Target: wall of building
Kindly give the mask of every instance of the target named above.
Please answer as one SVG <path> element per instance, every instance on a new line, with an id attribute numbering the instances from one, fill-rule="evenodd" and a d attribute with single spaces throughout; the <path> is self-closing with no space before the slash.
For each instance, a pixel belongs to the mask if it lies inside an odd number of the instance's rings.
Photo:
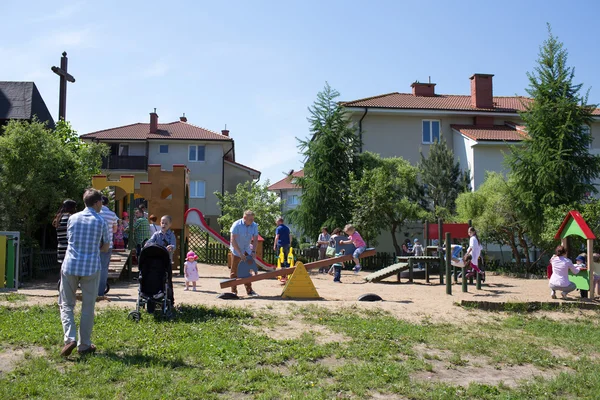
<path id="1" fill-rule="evenodd" d="M 234 193 L 238 184 L 250 181 L 254 180 L 253 179 L 249 172 L 241 168 L 225 163 L 224 167 L 225 177 L 224 187 L 227 192 Z"/>
<path id="2" fill-rule="evenodd" d="M 474 184 L 474 188 L 476 189 L 484 182 L 486 172 L 490 171 L 497 172 L 501 172 L 506 175 L 508 173 L 508 169 L 504 165 L 505 155 L 510 153 L 510 149 L 511 145 L 503 144 L 488 145 L 484 143 L 473 146 L 473 163 L 474 167 L 472 172 Z"/>

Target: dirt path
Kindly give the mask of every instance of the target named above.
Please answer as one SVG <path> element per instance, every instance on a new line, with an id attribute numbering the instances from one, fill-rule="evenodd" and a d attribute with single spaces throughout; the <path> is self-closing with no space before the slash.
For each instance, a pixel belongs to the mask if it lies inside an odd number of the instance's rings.
<path id="1" fill-rule="evenodd" d="M 499 302 L 551 301 L 546 280 L 531 280 L 511 278 L 499 276 L 490 276 L 479 292 L 474 286 L 469 286 L 468 293 L 461 293 L 461 285 L 453 285 L 453 292 L 451 296 L 445 293 L 445 285 L 438 285 L 439 278 L 432 278 L 433 284 L 428 285 L 422 280 L 415 280 L 415 284 L 397 283 L 395 277 L 389 278 L 380 283 L 364 283 L 363 278 L 367 273 L 354 274 L 350 271 L 344 271 L 342 275 L 342 284 L 333 283 L 330 275 L 318 274 L 310 274 L 315 286 L 322 299 L 314 301 L 292 300 L 285 300 L 281 298 L 282 287 L 277 280 L 267 280 L 255 282 L 253 287 L 261 296 L 256 298 L 246 298 L 244 288 L 240 287 L 241 300 L 220 300 L 216 297 L 229 289 L 220 289 L 219 282 L 227 278 L 229 270 L 223 266 L 199 265 L 200 275 L 198 292 L 184 291 L 184 278 L 179 276 L 174 276 L 175 299 L 178 304 L 201 304 L 207 306 L 230 306 L 279 313 L 294 307 L 312 304 L 333 309 L 351 307 L 386 310 L 400 319 L 418 323 L 426 319 L 435 322 L 460 323 L 477 319 L 494 317 L 499 314 L 473 310 L 469 310 L 455 306 L 462 300 L 481 300 Z M 137 283 L 113 282 L 107 300 L 98 302 L 98 307 L 117 306 L 133 309 L 137 298 Z M 28 284 L 18 292 L 27 295 L 27 304 L 49 304 L 57 302 L 58 295 L 55 282 L 44 284 Z M 560 312 L 548 312 L 542 313 L 559 319 L 592 313 L 592 311 L 574 310 L 568 313 Z M 356 298 L 365 293 L 375 293 L 382 297 L 385 301 L 372 303 L 358 302 Z M 0 301 L 0 304 L 18 305 L 25 302 L 12 302 Z M 570 296 L 576 299 L 578 291 Z"/>

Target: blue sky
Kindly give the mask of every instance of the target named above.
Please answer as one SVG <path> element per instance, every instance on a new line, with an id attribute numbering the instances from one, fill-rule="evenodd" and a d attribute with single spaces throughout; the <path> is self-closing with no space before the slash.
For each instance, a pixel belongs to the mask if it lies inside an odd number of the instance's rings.
<path id="1" fill-rule="evenodd" d="M 538 50 L 547 35 L 546 22 L 551 22 L 553 30 L 569 51 L 569 65 L 576 67 L 576 80 L 590 90 L 590 101 L 600 103 L 599 54 L 596 33 L 600 4 L 593 1 L 406 1 L 224 1 L 80 1 L 64 2 L 3 0 L 0 4 L 0 80 L 35 81 L 55 118 L 58 106 L 58 77 L 49 70 L 52 65 L 59 65 L 61 51 L 69 52 L 69 70 L 78 80 L 68 88 L 67 118 L 81 134 L 136 122 L 148 122 L 150 113 L 156 106 L 160 122 L 172 122 L 185 112 L 189 122 L 219 132 L 226 124 L 236 142 L 237 161 L 263 171 L 262 180 L 276 181 L 283 177 L 282 172 L 302 167 L 295 138 L 308 136 L 307 109 L 326 82 L 339 91 L 343 101 L 392 92 L 410 92 L 410 85 L 414 80 L 435 82 L 437 94 L 469 94 L 469 76 L 474 72 L 494 74 L 494 95 L 524 95 L 528 84 L 526 73 L 534 68 Z"/>

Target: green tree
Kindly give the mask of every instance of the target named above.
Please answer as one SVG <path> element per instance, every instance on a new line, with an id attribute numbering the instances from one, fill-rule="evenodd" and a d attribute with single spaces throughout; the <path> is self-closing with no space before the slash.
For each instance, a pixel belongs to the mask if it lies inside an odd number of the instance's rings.
<path id="1" fill-rule="evenodd" d="M 268 191 L 269 180 L 262 184 L 249 181 L 238 184 L 234 193 L 225 192 L 224 194 L 217 192 L 213 193 L 219 198 L 218 204 L 222 211 L 222 216 L 217 219 L 222 228 L 222 232 L 229 232 L 231 225 L 242 217 L 245 210 L 252 210 L 255 214 L 255 221 L 259 226 L 259 232 L 264 236 L 274 236 L 274 232 L 276 225 L 276 219 L 280 214 L 280 206 L 279 199 L 275 193 Z"/>
<path id="2" fill-rule="evenodd" d="M 529 85 L 527 92 L 533 100 L 526 104 L 526 110 L 520 114 L 527 128 L 528 138 L 519 146 L 512 146 L 511 154 L 507 157 L 507 163 L 511 170 L 515 188 L 515 206 L 522 211 L 532 237 L 537 241 L 544 224 L 543 218 L 545 208 L 580 202 L 588 193 L 596 192 L 593 182 L 600 174 L 600 156 L 590 154 L 589 147 L 592 139 L 589 133 L 589 127 L 592 122 L 592 113 L 596 105 L 588 105 L 588 94 L 581 94 L 582 84 L 574 84 L 574 69 L 567 65 L 567 51 L 553 34 L 548 25 L 549 37 L 540 48 L 538 64 L 533 73 L 528 73 Z"/>
<path id="3" fill-rule="evenodd" d="M 44 228 L 51 220 L 62 201 L 66 198 L 72 198 L 80 202 L 84 189 L 90 186 L 92 175 L 100 171 L 101 160 L 108 150 L 105 145 L 82 143 L 68 124 L 62 121 L 57 124 L 56 130 L 52 131 L 35 119 L 33 122 L 10 121 L 0 137 L 0 230 L 17 230 L 23 232 L 26 237 L 31 239 L 40 228 Z M 67 141 L 64 137 L 67 133 L 75 135 Z"/>
<path id="4" fill-rule="evenodd" d="M 427 213 L 423 204 L 422 191 L 418 183 L 418 169 L 402 158 L 389 158 L 383 159 L 378 156 L 370 155 L 371 164 L 376 159 L 377 166 L 364 170 L 360 178 L 352 181 L 352 198 L 354 203 L 353 222 L 365 237 L 373 241 L 382 231 L 390 232 L 396 253 L 401 255 L 401 248 L 396 235 L 407 221 L 424 218 Z"/>
<path id="5" fill-rule="evenodd" d="M 310 116 L 308 120 L 310 124 L 311 137 L 304 140 L 298 139 L 300 152 L 305 157 L 304 170 L 304 177 L 297 179 L 297 183 L 302 189 L 302 199 L 301 204 L 289 213 L 291 221 L 309 235 L 318 233 L 322 226 L 340 227 L 349 222 L 353 212 L 348 202 L 350 198 L 350 175 L 358 169 L 358 152 L 360 143 L 354 128 L 350 125 L 344 109 L 335 99 L 340 95 L 326 83 L 324 90 L 318 94 L 315 103 L 309 108 Z"/>
<path id="6" fill-rule="evenodd" d="M 466 191 L 464 185 L 465 179 L 465 175 L 469 175 L 468 171 L 461 171 L 459 163 L 454 161 L 454 154 L 442 136 L 439 140 L 430 145 L 428 157 L 425 157 L 421 151 L 421 159 L 418 165 L 422 182 L 425 186 L 425 194 L 435 218 L 442 217 L 447 217 L 455 212 L 455 201 L 460 192 Z"/>
<path id="7" fill-rule="evenodd" d="M 528 268 L 532 265 L 529 256 L 529 251 L 531 244 L 528 238 L 526 226 L 522 223 L 523 219 L 518 209 L 514 207 L 513 198 L 514 190 L 513 183 L 509 181 L 500 173 L 488 172 L 484 183 L 474 192 L 463 193 L 458 196 L 456 202 L 458 219 L 464 221 L 471 219 L 478 232 L 478 234 L 482 240 L 507 246 L 510 248 L 517 265 L 521 265 L 521 253 L 525 257 Z"/>

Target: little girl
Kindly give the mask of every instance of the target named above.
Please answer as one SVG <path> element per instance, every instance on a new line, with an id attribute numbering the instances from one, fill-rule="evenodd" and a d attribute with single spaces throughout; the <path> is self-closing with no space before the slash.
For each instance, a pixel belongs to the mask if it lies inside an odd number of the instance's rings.
<path id="1" fill-rule="evenodd" d="M 120 218 L 117 222 L 117 229 L 113 236 L 113 248 L 116 250 L 120 250 L 125 248 L 124 239 L 124 227 L 123 222 Z"/>
<path id="2" fill-rule="evenodd" d="M 197 266 L 197 260 L 198 258 L 193 251 L 187 252 L 187 260 L 184 264 L 185 286 L 186 286 L 184 290 L 187 291 L 189 290 L 189 283 L 192 282 L 193 286 L 193 291 L 196 291 L 196 282 L 199 278 Z"/>
<path id="3" fill-rule="evenodd" d="M 353 254 L 353 260 L 355 264 L 353 270 L 357 275 L 361 268 L 359 257 L 366 249 L 366 245 L 360 234 L 356 230 L 354 226 L 350 224 L 345 226 L 344 231 L 349 237 L 349 240 L 345 241 L 340 241 L 340 244 L 348 244 L 353 243 L 355 247 L 355 250 Z"/>
<path id="4" fill-rule="evenodd" d="M 480 256 L 482 247 L 478 238 L 475 228 L 469 226 L 468 230 L 468 234 L 470 237 L 469 244 L 469 248 L 467 249 L 466 256 L 469 255 L 471 256 L 471 260 L 470 264 L 473 270 L 481 275 L 482 279 L 484 279 L 484 273 L 478 266 L 478 260 Z"/>

